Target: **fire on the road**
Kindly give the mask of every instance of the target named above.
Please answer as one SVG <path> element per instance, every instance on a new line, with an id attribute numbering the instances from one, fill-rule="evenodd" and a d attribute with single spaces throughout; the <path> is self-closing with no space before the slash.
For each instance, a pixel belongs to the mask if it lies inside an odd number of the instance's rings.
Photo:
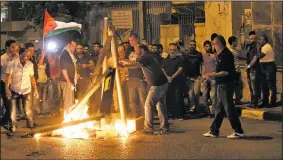
<path id="1" fill-rule="evenodd" d="M 73 138 L 88 139 L 100 131 L 115 132 L 116 135 L 122 137 L 128 137 L 131 133 L 135 131 L 135 127 L 136 127 L 134 122 L 130 120 L 128 120 L 126 125 L 124 124 L 119 120 L 115 120 L 115 121 L 109 124 L 110 123 L 104 123 L 106 124 L 101 123 L 101 125 L 96 125 L 94 121 L 91 121 L 59 129 L 53 131 L 51 135 L 52 136 L 60 136 L 68 138 Z M 75 105 L 71 107 L 69 111 L 64 111 L 64 119 L 62 123 L 67 123 L 73 121 L 89 118 L 88 112 L 87 112 L 89 107 L 86 105 L 79 105 L 74 108 Z M 39 134 L 35 134 L 33 137 L 38 138 L 42 136 Z"/>

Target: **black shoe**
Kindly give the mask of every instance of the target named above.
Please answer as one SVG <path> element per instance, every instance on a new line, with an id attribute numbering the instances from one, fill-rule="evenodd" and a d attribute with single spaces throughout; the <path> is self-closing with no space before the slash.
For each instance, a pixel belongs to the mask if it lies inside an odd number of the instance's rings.
<path id="1" fill-rule="evenodd" d="M 8 124 L 3 124 L 2 126 L 5 130 L 10 131 L 11 130 Z"/>
<path id="2" fill-rule="evenodd" d="M 250 108 L 255 108 L 253 109 L 258 108 L 258 105 L 256 104 L 252 104 L 251 103 Z"/>
<path id="3" fill-rule="evenodd" d="M 235 105 L 243 105 L 243 102 L 239 101 L 237 101 L 236 100 Z"/>
<path id="4" fill-rule="evenodd" d="M 210 119 L 215 118 L 215 114 L 210 114 Z"/>
<path id="5" fill-rule="evenodd" d="M 269 104 L 267 103 L 263 103 L 258 107 L 261 108 L 268 108 Z"/>
<path id="6" fill-rule="evenodd" d="M 15 132 L 11 131 L 10 131 L 5 134 L 9 137 L 13 137 L 15 134 Z"/>

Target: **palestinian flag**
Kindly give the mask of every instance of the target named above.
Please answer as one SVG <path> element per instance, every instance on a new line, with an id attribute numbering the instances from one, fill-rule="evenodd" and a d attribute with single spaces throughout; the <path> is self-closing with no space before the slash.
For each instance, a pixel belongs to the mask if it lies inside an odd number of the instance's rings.
<path id="1" fill-rule="evenodd" d="M 45 14 L 44 27 L 43 31 L 44 43 L 46 49 L 48 53 L 54 53 L 58 54 L 61 53 L 61 52 L 66 45 L 70 39 L 80 39 L 81 37 L 81 31 L 82 25 L 74 22 L 65 23 L 67 22 L 56 21 L 46 12 L 48 14 Z"/>

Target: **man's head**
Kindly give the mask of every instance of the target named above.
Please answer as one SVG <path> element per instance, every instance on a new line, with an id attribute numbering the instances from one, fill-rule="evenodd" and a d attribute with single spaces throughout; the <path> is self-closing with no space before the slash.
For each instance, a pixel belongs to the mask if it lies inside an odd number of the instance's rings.
<path id="1" fill-rule="evenodd" d="M 149 51 L 152 52 L 152 47 L 153 47 L 150 43 L 148 46 Z"/>
<path id="2" fill-rule="evenodd" d="M 177 45 L 174 43 L 170 43 L 169 46 L 169 53 L 170 55 L 174 55 L 177 51 Z"/>
<path id="3" fill-rule="evenodd" d="M 208 40 L 206 40 L 203 45 L 205 49 L 206 53 L 211 53 L 212 51 L 212 46 L 210 41 Z"/>
<path id="4" fill-rule="evenodd" d="M 79 55 L 83 55 L 84 53 L 83 47 L 84 48 L 82 44 L 78 43 L 76 47 L 76 54 Z"/>
<path id="5" fill-rule="evenodd" d="M 20 51 L 20 46 L 18 45 L 17 44 L 14 48 L 14 54 L 15 54 L 19 55 Z"/>
<path id="6" fill-rule="evenodd" d="M 97 53 L 99 52 L 101 45 L 99 42 L 94 42 L 93 47 L 93 51 Z"/>
<path id="7" fill-rule="evenodd" d="M 249 34 L 249 43 L 252 44 L 256 44 L 257 39 L 256 32 L 254 31 L 250 31 Z"/>
<path id="8" fill-rule="evenodd" d="M 190 40 L 189 45 L 190 52 L 191 51 L 195 51 L 196 49 L 196 41 L 194 40 Z"/>
<path id="9" fill-rule="evenodd" d="M 35 50 L 34 44 L 30 42 L 25 44 L 25 49 L 29 51 L 30 51 L 31 55 L 34 56 Z"/>
<path id="10" fill-rule="evenodd" d="M 267 42 L 268 44 L 268 37 L 265 35 L 260 35 L 259 38 L 258 43 L 262 46 L 266 44 Z"/>
<path id="11" fill-rule="evenodd" d="M 123 42 L 123 47 L 124 45 L 125 49 L 128 49 L 130 47 L 130 43 L 128 42 Z"/>
<path id="12" fill-rule="evenodd" d="M 126 56 L 125 49 L 124 45 L 119 45 L 118 48 L 118 56 L 119 60 L 121 60 L 125 59 Z"/>
<path id="13" fill-rule="evenodd" d="M 21 54 L 20 57 L 20 61 L 23 65 L 24 64 L 28 61 L 29 61 L 29 60 L 32 56 L 32 55 L 31 51 L 27 50 Z"/>
<path id="14" fill-rule="evenodd" d="M 76 49 L 78 41 L 74 39 L 71 40 L 70 39 L 67 45 L 71 52 L 74 53 Z"/>
<path id="15" fill-rule="evenodd" d="M 139 44 L 140 54 L 142 55 L 150 53 L 149 52 L 148 47 L 145 45 L 141 44 L 140 46 Z"/>
<path id="16" fill-rule="evenodd" d="M 134 33 L 131 33 L 129 37 L 129 42 L 132 47 L 133 47 L 137 46 L 139 42 L 138 39 L 138 35 Z"/>
<path id="17" fill-rule="evenodd" d="M 211 34 L 211 41 L 213 41 L 216 36 L 217 38 L 217 34 L 216 33 L 212 33 L 214 34 Z"/>
<path id="18" fill-rule="evenodd" d="M 158 45 L 157 44 L 153 44 L 152 47 L 151 51 L 152 49 L 152 53 L 154 53 L 154 54 L 158 52 Z"/>
<path id="19" fill-rule="evenodd" d="M 236 47 L 237 45 L 237 38 L 234 36 L 232 36 L 228 38 L 228 43 L 229 43 L 231 47 Z"/>
<path id="20" fill-rule="evenodd" d="M 226 42 L 224 37 L 220 35 L 218 35 L 218 36 L 214 38 L 213 43 L 217 53 L 220 53 L 226 46 Z"/>
<path id="21" fill-rule="evenodd" d="M 15 40 L 7 40 L 5 44 L 5 48 L 8 54 L 9 53 L 14 53 L 14 49 L 16 45 L 17 45 Z"/>
<path id="22" fill-rule="evenodd" d="M 88 53 L 89 49 L 89 45 L 88 44 L 84 44 L 83 49 L 84 53 Z"/>

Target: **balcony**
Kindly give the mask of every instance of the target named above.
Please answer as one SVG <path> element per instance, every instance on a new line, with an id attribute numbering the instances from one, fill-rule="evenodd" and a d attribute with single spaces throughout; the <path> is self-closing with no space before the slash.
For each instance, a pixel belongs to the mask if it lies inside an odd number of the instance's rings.
<path id="1" fill-rule="evenodd" d="M 21 31 L 26 31 L 23 29 L 27 26 L 28 22 L 29 21 L 9 21 L 5 22 L 1 22 L 1 32 L 6 32 Z"/>

